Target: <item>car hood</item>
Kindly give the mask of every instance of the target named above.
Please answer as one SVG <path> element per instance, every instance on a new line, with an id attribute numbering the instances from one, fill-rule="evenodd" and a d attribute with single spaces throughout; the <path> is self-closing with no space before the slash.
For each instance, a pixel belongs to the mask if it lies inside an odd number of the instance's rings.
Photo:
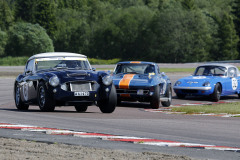
<path id="1" fill-rule="evenodd" d="M 118 74 L 113 76 L 113 81 L 114 85 L 120 88 L 126 88 L 138 86 L 150 86 L 153 80 L 153 76 L 144 74 Z"/>
<path id="2" fill-rule="evenodd" d="M 99 73 L 94 71 L 84 70 L 60 70 L 54 71 L 56 70 L 51 70 L 47 72 L 42 73 L 48 78 L 49 78 L 55 75 L 59 78 L 61 83 L 69 81 L 75 81 L 88 80 L 86 81 L 90 80 L 93 80 L 98 81 Z"/>

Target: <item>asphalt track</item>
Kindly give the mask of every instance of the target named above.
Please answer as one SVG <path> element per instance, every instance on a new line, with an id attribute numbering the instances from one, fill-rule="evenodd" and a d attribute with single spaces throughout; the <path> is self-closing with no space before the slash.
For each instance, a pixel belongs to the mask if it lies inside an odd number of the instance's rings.
<path id="1" fill-rule="evenodd" d="M 148 108 L 148 104 L 132 103 L 124 103 L 118 107 L 113 114 L 102 114 L 98 108 L 94 106 L 90 106 L 86 113 L 79 113 L 75 112 L 74 107 L 66 107 L 56 108 L 56 112 L 40 112 L 37 106 L 30 106 L 30 110 L 24 112 L 16 110 L 13 99 L 13 89 L 14 77 L 1 77 L 0 82 L 0 123 L 4 123 L 30 125 L 42 127 L 48 127 L 60 129 L 67 129 L 73 131 L 83 132 L 100 133 L 115 135 L 141 137 L 161 140 L 174 141 L 185 143 L 212 145 L 234 147 L 240 148 L 240 117 L 231 117 L 227 118 L 212 116 L 204 116 L 182 115 L 146 112 L 142 109 Z M 26 139 L 38 141 L 55 142 L 95 147 L 99 147 L 111 149 L 118 149 L 130 151 L 151 151 L 179 155 L 184 155 L 196 158 L 205 159 L 240 159 L 240 152 L 228 151 L 210 150 L 198 148 L 176 147 L 169 147 L 146 145 L 112 141 L 105 141 L 94 138 L 82 138 L 72 136 L 54 135 L 49 135 L 36 132 L 25 132 L 18 130 L 12 130 L 0 129 L 0 136 L 5 137 Z M 185 100 L 178 100 L 174 95 L 173 104 L 179 104 L 203 102 L 209 102 L 208 98 L 199 98 L 189 97 Z M 169 75 L 173 83 L 179 78 L 186 75 L 172 73 L 167 75 Z M 236 95 L 235 96 L 223 97 L 223 101 L 228 100 L 239 101 Z"/>

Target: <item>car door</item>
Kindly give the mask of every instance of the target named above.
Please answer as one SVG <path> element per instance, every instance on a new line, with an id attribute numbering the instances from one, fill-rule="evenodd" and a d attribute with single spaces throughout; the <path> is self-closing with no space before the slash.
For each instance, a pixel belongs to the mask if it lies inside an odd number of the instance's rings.
<path id="1" fill-rule="evenodd" d="M 35 60 L 31 60 L 29 61 L 28 61 L 26 66 L 24 74 L 25 74 L 25 76 L 22 80 L 21 85 L 22 83 L 22 96 L 24 100 L 24 101 L 29 102 L 36 98 L 36 93 L 37 95 L 36 90 L 37 86 L 36 84 L 37 80 L 36 82 L 35 67 Z"/>

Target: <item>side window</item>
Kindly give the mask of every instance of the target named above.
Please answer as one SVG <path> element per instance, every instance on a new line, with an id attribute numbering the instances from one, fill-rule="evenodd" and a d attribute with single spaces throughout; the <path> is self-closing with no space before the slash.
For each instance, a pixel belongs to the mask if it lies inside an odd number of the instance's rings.
<path id="1" fill-rule="evenodd" d="M 26 65 L 25 72 L 29 71 L 34 72 L 34 60 L 32 60 L 28 61 L 28 63 Z"/>
<path id="2" fill-rule="evenodd" d="M 228 76 L 231 77 L 237 77 L 237 73 L 236 68 L 232 67 L 231 66 L 228 70 Z"/>

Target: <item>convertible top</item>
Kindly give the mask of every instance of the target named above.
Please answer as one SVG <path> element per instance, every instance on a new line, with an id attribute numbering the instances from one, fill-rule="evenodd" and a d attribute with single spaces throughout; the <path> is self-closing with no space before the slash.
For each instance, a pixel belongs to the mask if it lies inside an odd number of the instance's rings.
<path id="1" fill-rule="evenodd" d="M 76 57 L 87 58 L 87 56 L 80 54 L 75 53 L 63 52 L 48 52 L 46 53 L 41 53 L 31 56 L 28 60 L 28 61 L 32 59 L 38 58 L 42 58 L 57 57 Z"/>

